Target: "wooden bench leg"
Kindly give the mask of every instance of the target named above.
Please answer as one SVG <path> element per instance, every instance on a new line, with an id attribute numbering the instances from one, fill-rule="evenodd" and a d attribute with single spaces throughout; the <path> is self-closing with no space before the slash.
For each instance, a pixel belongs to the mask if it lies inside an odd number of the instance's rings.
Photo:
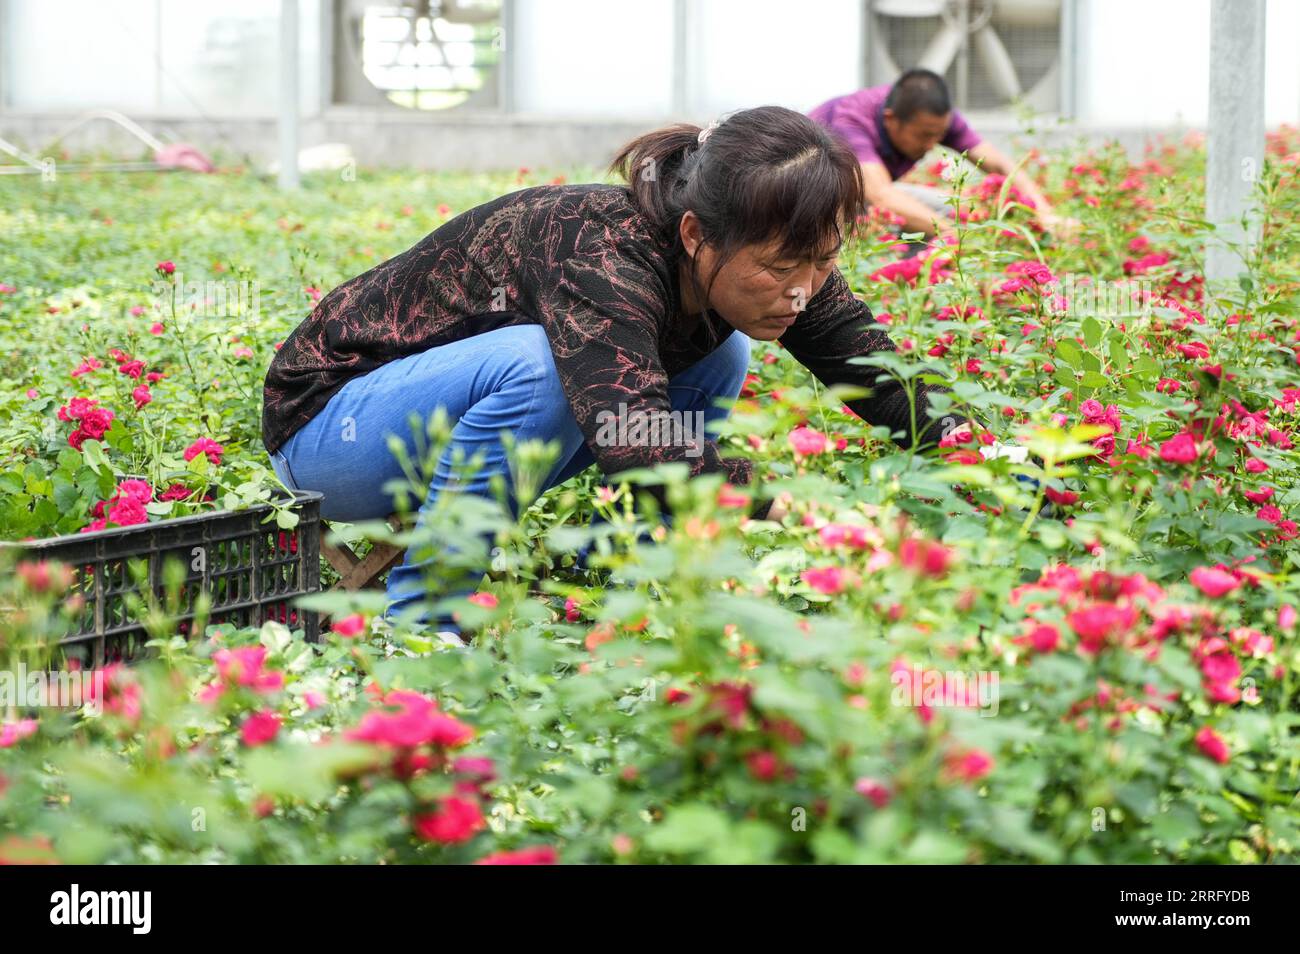
<path id="1" fill-rule="evenodd" d="M 345 544 L 328 543 L 323 532 L 321 543 L 321 552 L 332 567 L 339 573 L 340 579 L 331 589 L 354 591 L 362 589 L 376 589 L 381 587 L 378 577 L 399 563 L 405 556 L 405 549 L 388 543 L 375 542 L 366 557 L 359 557 Z M 387 519 L 388 524 L 395 532 L 401 529 L 400 517 L 392 513 Z M 322 520 L 322 529 L 328 534 L 329 524 Z"/>

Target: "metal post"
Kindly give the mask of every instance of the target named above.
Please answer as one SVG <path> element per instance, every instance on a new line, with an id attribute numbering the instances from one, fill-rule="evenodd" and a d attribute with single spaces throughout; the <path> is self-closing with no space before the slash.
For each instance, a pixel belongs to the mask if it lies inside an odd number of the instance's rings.
<path id="1" fill-rule="evenodd" d="M 10 11 L 8 7 L 8 0 L 0 0 L 0 114 L 7 110 L 9 94 L 7 83 L 7 73 L 10 54 L 9 48 L 10 28 Z"/>
<path id="2" fill-rule="evenodd" d="M 300 182 L 298 165 L 299 113 L 299 37 L 297 0 L 281 0 L 280 37 L 279 116 L 279 151 L 280 155 L 279 186 L 284 189 L 298 188 Z"/>
<path id="3" fill-rule="evenodd" d="M 969 107 L 969 87 L 970 33 L 969 29 L 970 15 L 968 0 L 958 0 L 956 13 L 957 27 L 961 38 L 956 59 L 956 71 L 955 93 L 956 105 L 963 109 Z"/>
<path id="4" fill-rule="evenodd" d="M 1243 218 L 1252 217 L 1252 194 L 1264 161 L 1265 28 L 1266 0 L 1212 0 L 1211 13 L 1210 74 L 1206 177 L 1206 217 L 1217 229 L 1207 248 L 1206 282 L 1231 280 L 1244 270 L 1244 256 L 1258 238 L 1258 221 L 1242 226 Z"/>
<path id="5" fill-rule="evenodd" d="M 500 39 L 498 66 L 499 109 L 503 114 L 512 115 L 516 110 L 516 89 L 515 85 L 517 56 L 515 38 L 515 30 L 517 19 L 516 0 L 502 0 L 498 35 Z"/>
<path id="6" fill-rule="evenodd" d="M 321 51 L 320 61 L 319 94 L 315 104 L 317 116 L 323 116 L 335 103 L 335 60 L 339 53 L 336 37 L 335 4 L 323 1 L 320 5 L 319 32 Z"/>
<path id="7" fill-rule="evenodd" d="M 688 80 L 690 32 L 687 21 L 688 15 L 686 0 L 674 0 L 672 11 L 673 23 L 673 66 L 672 89 L 672 111 L 679 117 L 685 116 L 692 105 L 690 101 L 690 89 Z"/>
<path id="8" fill-rule="evenodd" d="M 1076 52 L 1081 38 L 1079 27 L 1079 13 L 1076 0 L 1064 0 L 1061 11 L 1060 28 L 1060 79 L 1058 89 L 1058 115 L 1063 118 L 1078 119 L 1079 59 Z"/>
<path id="9" fill-rule="evenodd" d="M 873 38 L 871 34 L 873 0 L 862 0 L 861 5 L 860 53 L 859 64 L 859 88 L 870 87 L 874 73 L 874 56 L 872 46 Z"/>
<path id="10" fill-rule="evenodd" d="M 876 25 L 879 21 L 875 18 L 876 8 L 876 0 L 866 0 L 867 8 L 862 13 L 862 43 L 866 45 L 866 65 L 862 67 L 867 71 L 862 80 L 863 87 L 869 86 L 876 81 L 876 39 L 874 34 Z"/>

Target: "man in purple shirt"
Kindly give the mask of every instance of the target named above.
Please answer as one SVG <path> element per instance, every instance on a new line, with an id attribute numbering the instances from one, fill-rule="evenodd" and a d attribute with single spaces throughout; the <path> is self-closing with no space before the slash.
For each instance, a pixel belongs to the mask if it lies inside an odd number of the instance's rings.
<path id="1" fill-rule="evenodd" d="M 1012 176 L 1015 164 L 1002 152 L 983 140 L 951 105 L 947 85 L 939 74 L 923 69 L 906 70 L 894 84 L 867 88 L 824 102 L 809 113 L 810 117 L 840 135 L 856 154 L 863 169 L 866 199 L 871 205 L 894 212 L 905 220 L 904 230 L 945 237 L 953 232 L 948 217 L 953 214 L 940 193 L 923 187 L 896 184 L 928 151 L 940 144 L 964 155 L 984 171 Z M 1032 178 L 1017 170 L 1011 182 L 1033 204 L 1039 224 L 1049 230 L 1069 224 L 1058 217 Z"/>

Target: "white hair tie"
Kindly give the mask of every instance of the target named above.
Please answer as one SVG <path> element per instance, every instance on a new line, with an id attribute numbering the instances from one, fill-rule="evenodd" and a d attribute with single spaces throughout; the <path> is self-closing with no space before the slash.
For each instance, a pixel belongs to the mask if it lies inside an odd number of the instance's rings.
<path id="1" fill-rule="evenodd" d="M 698 136 L 698 141 L 699 145 L 703 145 L 712 132 L 721 124 L 716 120 L 712 120 L 707 127 L 701 130 Z"/>

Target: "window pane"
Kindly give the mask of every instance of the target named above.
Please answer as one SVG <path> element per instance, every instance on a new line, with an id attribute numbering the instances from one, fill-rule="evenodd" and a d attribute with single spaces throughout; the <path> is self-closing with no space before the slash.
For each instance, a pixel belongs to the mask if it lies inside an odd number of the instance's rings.
<path id="1" fill-rule="evenodd" d="M 637 0 L 633 2 L 610 2 L 606 0 L 518 0 L 514 35 L 506 38 L 513 46 L 515 104 L 519 111 L 581 115 L 631 116 L 668 114 L 672 107 L 673 31 L 672 0 Z"/>
<path id="2" fill-rule="evenodd" d="M 9 58 L 9 104 L 16 109 L 78 111 L 95 107 L 114 108 L 125 112 L 153 110 L 155 103 L 155 59 L 154 0 L 124 0 L 110 4 L 95 0 L 9 0 L 6 49 Z"/>

